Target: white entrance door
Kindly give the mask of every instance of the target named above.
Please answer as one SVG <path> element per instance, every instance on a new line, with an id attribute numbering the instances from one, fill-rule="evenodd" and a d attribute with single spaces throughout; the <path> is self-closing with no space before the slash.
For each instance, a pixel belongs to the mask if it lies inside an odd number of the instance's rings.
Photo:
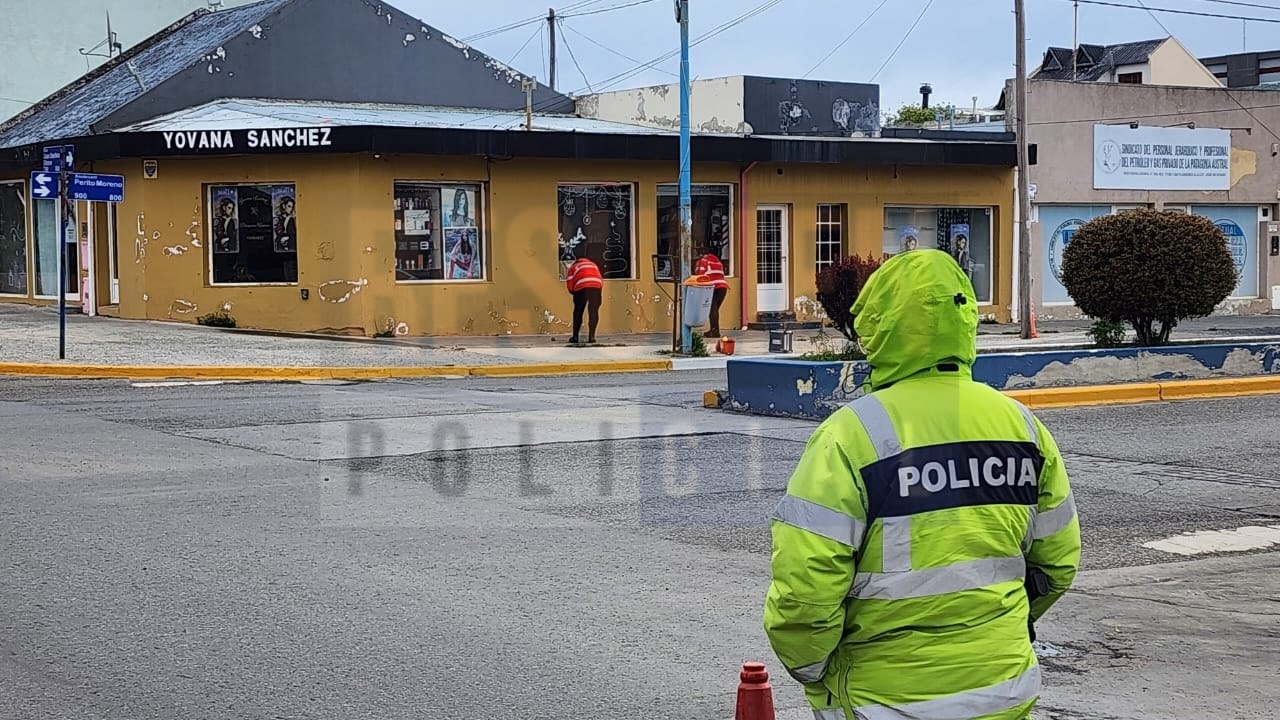
<path id="1" fill-rule="evenodd" d="M 788 260 L 790 244 L 788 208 L 784 205 L 757 205 L 756 306 L 759 313 L 784 312 L 790 310 L 791 300 L 787 283 L 788 273 Z"/>

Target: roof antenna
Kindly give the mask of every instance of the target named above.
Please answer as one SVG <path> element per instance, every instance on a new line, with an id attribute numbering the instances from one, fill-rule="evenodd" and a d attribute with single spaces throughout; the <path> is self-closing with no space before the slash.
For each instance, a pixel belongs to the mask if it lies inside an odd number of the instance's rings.
<path id="1" fill-rule="evenodd" d="M 223 4 L 223 0 L 208 0 L 208 9 L 212 12 L 216 12 L 221 9 Z"/>
<path id="2" fill-rule="evenodd" d="M 86 58 L 86 65 L 89 65 L 88 57 L 92 56 L 97 57 L 103 57 L 109 60 L 113 58 L 115 54 L 123 51 L 123 46 L 118 40 L 118 36 L 112 29 L 109 12 L 106 13 L 107 34 L 106 39 L 88 50 L 84 48 L 79 48 L 78 52 Z M 107 55 L 95 52 L 106 45 Z"/>

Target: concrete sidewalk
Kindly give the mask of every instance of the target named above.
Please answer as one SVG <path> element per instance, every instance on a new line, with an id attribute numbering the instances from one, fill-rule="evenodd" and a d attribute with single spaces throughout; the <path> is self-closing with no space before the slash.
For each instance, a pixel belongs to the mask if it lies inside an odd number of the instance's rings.
<path id="1" fill-rule="evenodd" d="M 87 365 L 120 367 L 241 368 L 440 368 L 492 368 L 495 373 L 508 366 L 537 366 L 548 373 L 603 370 L 605 365 L 629 364 L 631 370 L 710 369 L 723 367 L 728 357 L 714 352 L 715 340 L 707 340 L 710 358 L 672 358 L 670 334 L 601 335 L 597 346 L 568 346 L 566 335 L 366 338 L 268 333 L 263 331 L 213 328 L 178 322 L 124 320 L 67 313 L 66 360 L 58 360 L 58 317 L 56 308 L 0 304 L 0 363 L 9 363 L 7 372 L 16 372 L 15 365 Z M 1090 345 L 1084 321 L 1058 321 L 1041 325 L 1039 339 L 1021 340 L 1017 325 L 980 325 L 979 351 L 1026 351 Z M 1188 322 L 1175 333 L 1175 340 L 1280 337 L 1280 316 L 1263 316 L 1210 318 Z M 726 334 L 736 340 L 734 357 L 769 356 L 767 332 L 734 330 Z M 793 333 L 792 356 L 819 349 L 816 331 L 798 330 Z M 842 346 L 843 338 L 830 330 L 826 335 L 832 349 Z"/>

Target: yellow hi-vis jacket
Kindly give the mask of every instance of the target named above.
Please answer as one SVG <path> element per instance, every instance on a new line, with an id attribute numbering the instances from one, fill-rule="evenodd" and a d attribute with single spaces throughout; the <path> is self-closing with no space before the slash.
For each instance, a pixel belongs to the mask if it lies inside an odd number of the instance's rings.
<path id="1" fill-rule="evenodd" d="M 1041 693 L 1040 669 L 1029 636 L 1028 621 L 1038 619 L 1068 589 L 1079 567 L 1079 524 L 1063 460 L 1051 434 L 1025 406 L 970 377 L 976 353 L 977 308 L 971 284 L 948 254 L 934 250 L 913 250 L 891 258 L 870 277 L 853 308 L 856 331 L 871 364 L 870 392 L 829 416 L 812 435 L 772 519 L 772 579 L 765 604 L 764 625 L 774 651 L 792 678 L 802 683 L 818 720 L 1024 720 Z M 1030 603 L 1023 582 L 1030 567 L 1047 574 L 1049 592 Z"/>

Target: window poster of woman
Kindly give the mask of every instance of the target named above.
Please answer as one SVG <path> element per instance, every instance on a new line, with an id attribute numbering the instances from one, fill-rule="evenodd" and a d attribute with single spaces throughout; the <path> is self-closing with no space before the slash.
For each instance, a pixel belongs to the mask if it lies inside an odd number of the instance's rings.
<path id="1" fill-rule="evenodd" d="M 240 240 L 237 195 L 236 187 L 218 187 L 213 189 L 212 238 L 212 245 L 214 254 L 235 254 L 239 252 Z"/>
<path id="2" fill-rule="evenodd" d="M 445 248 L 447 259 L 446 278 L 451 279 L 475 279 L 480 277 L 477 236 L 475 228 L 455 228 L 445 231 Z"/>
<path id="3" fill-rule="evenodd" d="M 296 203 L 291 187 L 279 186 L 272 189 L 272 205 L 274 209 L 273 237 L 275 253 L 291 253 L 296 252 Z"/>
<path id="4" fill-rule="evenodd" d="M 970 256 L 969 245 L 970 228 L 967 223 L 950 224 L 949 234 L 951 253 L 961 268 L 972 281 L 973 269 L 973 263 Z"/>
<path id="5" fill-rule="evenodd" d="M 451 228 L 465 228 L 476 227 L 474 202 L 475 198 L 473 191 L 457 186 L 450 191 L 447 187 L 444 191 L 445 196 L 444 201 L 448 203 L 447 208 L 442 214 L 444 227 Z"/>

